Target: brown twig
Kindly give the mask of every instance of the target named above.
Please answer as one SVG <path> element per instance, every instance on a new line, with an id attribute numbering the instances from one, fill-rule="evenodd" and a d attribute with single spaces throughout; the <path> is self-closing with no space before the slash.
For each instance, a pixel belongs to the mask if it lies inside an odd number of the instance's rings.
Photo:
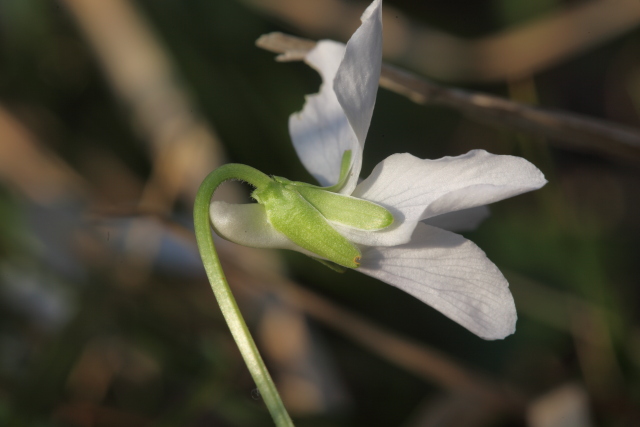
<path id="1" fill-rule="evenodd" d="M 629 31 L 640 24 L 640 3 L 636 0 L 591 0 L 573 3 L 568 6 L 560 6 L 545 16 L 481 37 L 470 39 L 460 37 L 415 21 L 405 13 L 389 5 L 384 5 L 383 14 L 385 43 L 384 48 L 385 58 L 408 69 L 415 70 L 421 74 L 447 82 L 478 82 L 516 80 L 528 77 L 588 50 Z M 325 0 L 242 0 L 264 13 L 272 15 L 312 37 L 327 37 L 345 41 L 359 25 L 359 18 L 369 1 Z"/>
<path id="2" fill-rule="evenodd" d="M 470 119 L 482 123 L 549 138 L 555 143 L 576 150 L 593 152 L 624 161 L 640 162 L 640 130 L 626 127 L 606 121 L 561 111 L 550 111 L 521 104 L 498 97 L 482 93 L 443 87 L 416 75 L 387 64 L 383 64 L 380 85 L 385 88 L 402 95 L 419 104 L 445 106 L 456 110 Z M 304 60 L 305 54 L 316 45 L 313 41 L 279 33 L 272 33 L 261 36 L 256 42 L 257 46 L 278 54 L 277 61 L 297 61 Z"/>

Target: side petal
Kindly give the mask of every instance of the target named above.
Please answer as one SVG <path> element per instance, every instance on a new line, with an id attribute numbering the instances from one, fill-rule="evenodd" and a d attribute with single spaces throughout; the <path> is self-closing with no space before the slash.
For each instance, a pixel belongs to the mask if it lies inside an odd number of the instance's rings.
<path id="1" fill-rule="evenodd" d="M 305 105 L 301 111 L 290 116 L 289 121 L 289 129 L 293 144 L 298 156 L 305 167 L 318 181 L 323 186 L 329 186 L 337 183 L 340 176 L 341 159 L 346 150 L 352 150 L 352 165 L 354 161 L 361 163 L 362 149 L 342 107 L 339 102 L 333 89 L 334 78 L 345 52 L 345 45 L 331 41 L 320 41 L 306 56 L 306 62 L 320 73 L 323 81 L 319 93 L 307 96 Z"/>
<path id="2" fill-rule="evenodd" d="M 352 36 L 347 44 L 345 54 L 336 75 L 333 87 L 337 97 L 357 137 L 361 149 L 363 151 L 374 108 L 379 84 L 382 60 L 382 0 L 374 0 L 361 16 L 362 24 Z M 355 162 L 352 167 L 352 178 L 350 182 L 354 188 L 361 169 L 361 161 Z"/>
<path id="3" fill-rule="evenodd" d="M 263 206 L 257 203 L 243 204 L 232 204 L 220 201 L 213 201 L 210 206 L 210 218 L 215 232 L 221 237 L 232 242 L 242 245 L 257 248 L 282 249 L 294 250 L 316 258 L 318 256 L 298 246 L 277 230 L 268 222 L 266 212 Z"/>
<path id="4" fill-rule="evenodd" d="M 362 262 L 359 271 L 392 285 L 408 293 L 436 309 L 477 335 L 485 339 L 500 339 L 514 333 L 517 318 L 514 301 L 506 280 L 498 269 L 475 244 L 456 234 L 420 223 L 416 228 L 411 242 L 400 246 L 371 248 L 363 250 Z"/>
<path id="5" fill-rule="evenodd" d="M 490 211 L 488 207 L 484 205 L 447 213 L 432 217 L 424 221 L 426 224 L 454 232 L 471 231 L 476 229 L 482 222 L 490 216 Z"/>
<path id="6" fill-rule="evenodd" d="M 421 220 L 447 213 L 484 205 L 540 188 L 547 182 L 541 172 L 527 160 L 518 157 L 503 155 L 494 155 L 482 150 L 474 150 L 464 155 L 453 157 L 445 157 L 437 160 L 421 159 L 407 153 L 392 155 L 377 165 L 370 176 L 359 184 L 352 195 L 375 202 L 388 209 L 394 208 L 402 212 L 407 220 Z"/>

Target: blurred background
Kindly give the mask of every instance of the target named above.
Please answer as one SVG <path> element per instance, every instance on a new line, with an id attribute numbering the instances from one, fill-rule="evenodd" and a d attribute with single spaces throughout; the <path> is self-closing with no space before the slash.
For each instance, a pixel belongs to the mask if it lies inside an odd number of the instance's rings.
<path id="1" fill-rule="evenodd" d="M 296 157 L 287 132 L 287 117 L 302 107 L 304 95 L 316 92 L 321 79 L 302 62 L 277 63 L 274 54 L 254 46 L 261 34 L 279 31 L 304 37 L 348 40 L 368 2 L 357 0 L 0 0 L 0 426 L 270 426 L 271 420 L 232 339 L 204 275 L 192 232 L 192 203 L 200 181 L 211 169 L 230 161 L 248 164 L 266 173 L 313 183 Z M 640 3 L 634 0 L 385 0 L 385 61 L 446 86 L 492 94 L 521 104 L 584 115 L 587 123 L 600 123 L 609 140 L 582 128 L 584 138 L 550 137 L 540 122 L 527 131 L 510 121 L 489 121 L 454 107 L 413 102 L 400 94 L 380 89 L 365 152 L 363 176 L 389 154 L 406 151 L 425 159 L 462 154 L 473 148 L 525 157 L 543 171 L 550 183 L 541 190 L 492 205 L 492 215 L 477 231 L 466 233 L 509 278 L 519 314 L 517 332 L 503 341 L 486 342 L 401 291 L 353 271 L 340 275 L 297 253 L 252 250 L 217 240 L 227 276 L 297 426 L 640 426 L 640 340 L 637 242 L 640 235 Z M 215 197 L 248 201 L 249 187 L 225 183 Z"/>

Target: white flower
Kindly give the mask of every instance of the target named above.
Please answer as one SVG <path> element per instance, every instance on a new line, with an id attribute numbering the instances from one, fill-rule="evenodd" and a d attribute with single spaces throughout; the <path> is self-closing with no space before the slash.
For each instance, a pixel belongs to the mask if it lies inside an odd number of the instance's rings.
<path id="1" fill-rule="evenodd" d="M 329 221 L 332 227 L 358 247 L 362 255 L 357 270 L 401 289 L 436 309 L 484 339 L 500 339 L 514 332 L 517 317 L 514 302 L 506 280 L 497 268 L 474 243 L 445 229 L 471 229 L 488 215 L 487 204 L 540 188 L 546 183 L 543 174 L 529 162 L 519 157 L 493 155 L 481 150 L 474 150 L 464 155 L 436 160 L 420 159 L 407 153 L 392 155 L 377 165 L 369 177 L 358 184 L 363 149 L 374 107 L 381 67 L 382 29 L 381 0 L 375 0 L 363 14 L 362 24 L 346 45 L 330 41 L 321 41 L 306 57 L 306 62 L 321 74 L 323 82 L 319 93 L 308 96 L 303 110 L 290 118 L 289 127 L 294 146 L 303 164 L 322 186 L 331 186 L 339 181 L 343 154 L 351 149 L 351 165 L 348 178 L 338 193 L 376 203 L 393 214 L 394 221 L 390 227 L 375 231 L 368 231 Z M 270 223 L 263 205 L 254 203 L 241 205 L 213 202 L 210 211 L 214 230 L 224 238 L 246 246 L 290 249 L 318 257 L 293 242 Z"/>

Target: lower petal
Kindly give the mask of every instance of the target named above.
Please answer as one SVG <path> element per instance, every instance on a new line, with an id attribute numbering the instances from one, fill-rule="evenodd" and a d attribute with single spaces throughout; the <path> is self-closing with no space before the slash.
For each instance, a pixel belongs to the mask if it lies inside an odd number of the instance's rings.
<path id="1" fill-rule="evenodd" d="M 501 339 L 513 333 L 517 317 L 513 298 L 509 290 L 507 281 L 498 269 L 475 244 L 459 235 L 419 222 L 414 232 L 411 242 L 396 247 L 376 247 L 363 250 L 361 266 L 357 270 L 394 286 L 408 293 L 436 309 L 477 335 L 486 339 Z"/>

